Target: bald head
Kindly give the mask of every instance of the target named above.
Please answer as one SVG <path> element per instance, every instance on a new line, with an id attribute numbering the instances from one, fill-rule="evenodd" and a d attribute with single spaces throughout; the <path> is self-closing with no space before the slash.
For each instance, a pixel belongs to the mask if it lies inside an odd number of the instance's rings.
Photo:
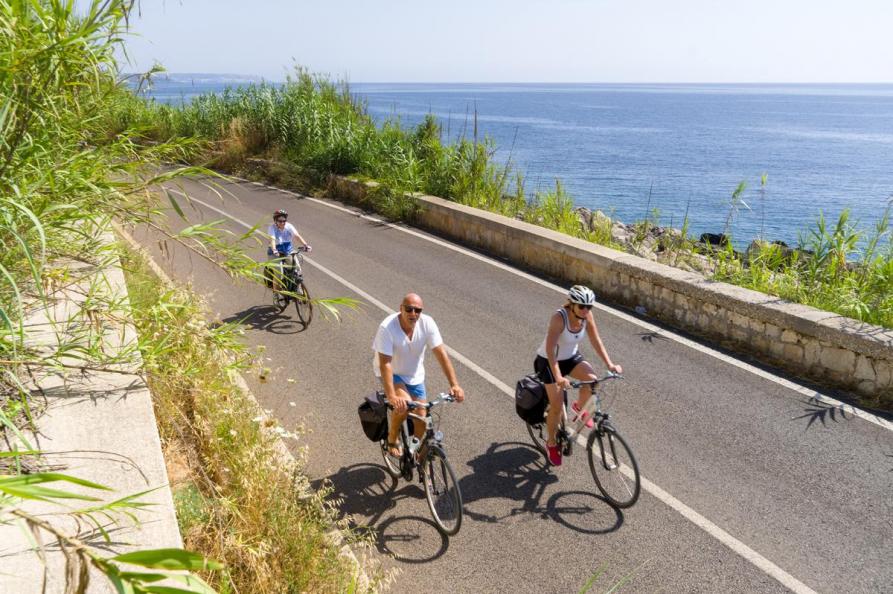
<path id="1" fill-rule="evenodd" d="M 420 296 L 414 293 L 409 293 L 402 299 L 399 315 L 401 325 L 407 331 L 416 324 L 420 317 L 423 306 L 422 300 Z"/>
<path id="2" fill-rule="evenodd" d="M 405 295 L 401 303 L 401 307 L 402 306 L 423 307 L 423 303 L 421 297 L 417 294 L 413 293 L 409 293 Z"/>

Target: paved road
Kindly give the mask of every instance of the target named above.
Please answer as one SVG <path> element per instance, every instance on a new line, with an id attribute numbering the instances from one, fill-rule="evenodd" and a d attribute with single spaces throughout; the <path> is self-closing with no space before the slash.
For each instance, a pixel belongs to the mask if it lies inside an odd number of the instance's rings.
<path id="1" fill-rule="evenodd" d="M 550 313 L 564 301 L 555 286 L 423 233 L 380 223 L 335 203 L 303 198 L 248 183 L 226 184 L 232 195 L 221 199 L 197 181 L 187 181 L 179 189 L 205 203 L 194 202 L 193 218 L 220 219 L 221 211 L 246 224 L 267 223 L 272 210 L 283 207 L 314 248 L 305 276 L 313 296 L 349 296 L 364 300 L 364 308 L 336 323 L 317 318 L 304 330 L 292 311 L 277 315 L 265 288 L 233 282 L 201 259 L 173 249 L 173 258 L 162 258 L 156 239 L 143 229 L 135 233 L 177 279 L 192 281 L 222 320 L 246 320 L 249 343 L 265 346 L 275 380 L 249 383 L 264 405 L 287 424 L 306 423 L 310 475 L 330 481 L 345 513 L 376 530 L 378 547 L 401 572 L 398 589 L 425 592 L 576 592 L 600 570 L 592 591 L 604 591 L 628 575 L 627 592 L 816 591 L 880 592 L 893 590 L 893 431 L 887 426 L 831 409 L 742 363 L 730 364 L 710 351 L 605 307 L 595 311 L 602 338 L 628 379 L 610 389 L 609 408 L 638 457 L 647 488 L 634 508 L 618 513 L 599 498 L 580 449 L 559 469 L 548 469 L 532 447 L 504 389 L 528 371 Z M 355 411 L 359 402 L 373 387 L 370 343 L 379 322 L 409 290 L 420 293 L 448 344 L 472 364 L 454 363 L 469 400 L 444 412 L 440 425 L 466 501 L 466 522 L 458 536 L 446 540 L 435 531 L 419 486 L 386 478 L 377 447 L 362 436 Z M 429 358 L 429 392 L 446 388 L 438 368 Z M 238 221 L 229 220 L 234 232 L 246 230 Z"/>

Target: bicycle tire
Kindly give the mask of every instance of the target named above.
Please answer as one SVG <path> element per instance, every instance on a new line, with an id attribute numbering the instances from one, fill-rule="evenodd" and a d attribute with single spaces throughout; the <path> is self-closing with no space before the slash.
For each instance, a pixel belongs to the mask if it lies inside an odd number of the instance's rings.
<path id="1" fill-rule="evenodd" d="M 532 425 L 528 423 L 525 423 L 528 433 L 536 449 L 543 455 L 547 457 L 546 443 L 547 437 L 547 431 L 546 422 L 536 424 Z"/>
<path id="2" fill-rule="evenodd" d="M 625 440 L 612 426 L 606 425 L 591 432 L 587 444 L 587 451 L 590 469 L 597 487 L 604 497 L 613 507 L 622 509 L 631 507 L 639 497 L 641 489 L 640 471 L 635 456 Z"/>
<path id="3" fill-rule="evenodd" d="M 399 478 L 402 474 L 400 464 L 401 461 L 396 459 L 388 453 L 387 438 L 380 440 L 380 445 L 385 468 L 388 475 L 395 479 Z"/>
<path id="4" fill-rule="evenodd" d="M 303 282 L 299 282 L 295 292 L 298 296 L 294 298 L 295 306 L 299 320 L 306 326 L 311 322 L 313 311 L 313 307 L 307 287 Z"/>
<path id="5" fill-rule="evenodd" d="M 428 446 L 422 468 L 424 489 L 429 508 L 435 523 L 440 531 L 447 536 L 455 535 L 460 529 L 463 516 L 463 506 L 461 493 L 453 471 L 449 463 L 445 452 L 440 446 L 432 444 Z"/>

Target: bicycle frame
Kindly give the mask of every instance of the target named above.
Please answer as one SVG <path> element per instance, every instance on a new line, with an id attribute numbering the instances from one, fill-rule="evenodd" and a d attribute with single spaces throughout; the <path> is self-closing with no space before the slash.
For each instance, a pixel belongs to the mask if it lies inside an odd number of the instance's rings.
<path id="1" fill-rule="evenodd" d="M 581 433 L 584 426 L 586 418 L 592 418 L 594 422 L 593 430 L 602 433 L 604 423 L 610 424 L 610 414 L 602 411 L 602 396 L 596 388 L 599 383 L 614 379 L 622 379 L 623 376 L 609 371 L 604 377 L 593 380 L 583 381 L 571 380 L 571 388 L 578 389 L 586 384 L 592 386 L 592 394 L 577 415 L 577 420 L 569 428 L 567 412 L 568 389 L 563 389 L 562 423 L 569 434 L 568 439 L 572 438 L 576 435 Z"/>
<path id="2" fill-rule="evenodd" d="M 425 432 L 420 442 L 417 452 L 421 451 L 430 441 L 442 446 L 443 432 L 434 429 L 434 423 L 431 413 L 423 416 L 410 412 L 414 409 L 424 409 L 430 413 L 431 409 L 446 402 L 454 402 L 454 398 L 450 394 L 441 393 L 433 400 L 424 404 L 413 402 L 408 403 L 409 411 L 407 415 L 407 420 L 411 418 L 424 424 L 425 428 Z M 405 420 L 401 425 L 401 433 L 404 445 L 408 446 L 413 435 L 409 434 L 408 424 Z M 404 458 L 408 456 L 407 448 L 404 448 Z M 412 464 L 416 466 L 416 460 L 411 460 Z"/>
<path id="3" fill-rule="evenodd" d="M 281 259 L 281 273 L 286 285 L 294 284 L 294 286 L 287 286 L 288 291 L 294 291 L 299 283 L 303 281 L 303 257 L 300 252 L 307 251 L 300 247 L 298 250 L 294 250 Z"/>

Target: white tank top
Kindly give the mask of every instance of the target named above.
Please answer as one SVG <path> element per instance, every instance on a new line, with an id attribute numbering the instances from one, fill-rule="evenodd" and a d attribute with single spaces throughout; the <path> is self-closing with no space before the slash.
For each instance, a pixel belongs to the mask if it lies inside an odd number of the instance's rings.
<path id="1" fill-rule="evenodd" d="M 583 338 L 585 333 L 587 320 L 583 320 L 579 332 L 575 333 L 571 332 L 569 328 L 569 321 L 567 312 L 563 307 L 558 310 L 562 317 L 564 322 L 564 327 L 561 333 L 559 334 L 557 343 L 558 349 L 556 360 L 560 361 L 568 359 L 574 356 L 579 351 L 579 345 Z M 546 351 L 546 339 L 545 337 L 536 353 L 541 357 L 548 358 Z"/>

